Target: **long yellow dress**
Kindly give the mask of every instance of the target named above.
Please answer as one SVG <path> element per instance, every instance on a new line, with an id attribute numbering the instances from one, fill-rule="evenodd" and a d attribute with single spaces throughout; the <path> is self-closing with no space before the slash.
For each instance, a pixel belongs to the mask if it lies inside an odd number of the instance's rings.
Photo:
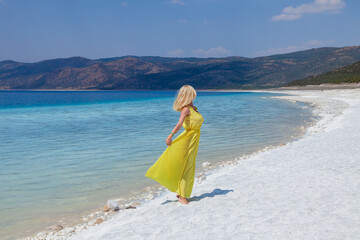
<path id="1" fill-rule="evenodd" d="M 177 137 L 176 137 L 159 158 L 148 170 L 145 176 L 156 181 L 173 192 L 177 193 L 181 196 L 186 198 L 190 197 L 193 187 L 195 175 L 195 166 L 200 137 L 200 129 L 204 120 L 201 114 L 197 112 L 197 108 L 195 107 L 195 111 L 190 105 L 189 107 L 191 114 L 185 117 L 183 124 L 184 131 Z"/>

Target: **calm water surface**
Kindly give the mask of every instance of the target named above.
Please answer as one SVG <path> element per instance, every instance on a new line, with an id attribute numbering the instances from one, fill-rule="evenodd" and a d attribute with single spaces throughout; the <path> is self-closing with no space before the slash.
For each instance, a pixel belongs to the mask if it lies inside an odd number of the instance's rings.
<path id="1" fill-rule="evenodd" d="M 80 218 L 85 212 L 104 205 L 107 199 L 113 199 L 154 184 L 155 182 L 144 177 L 146 170 L 153 164 L 166 148 L 165 139 L 178 121 L 179 113 L 172 110 L 172 105 L 176 92 L 171 91 L 0 91 L 0 239 L 11 239 L 40 231 L 62 219 L 69 219 L 75 216 Z M 312 118 L 311 111 L 305 104 L 267 98 L 279 94 L 244 92 L 198 92 L 198 96 L 194 102 L 204 119 L 197 158 L 198 168 L 205 161 L 215 162 L 233 159 L 239 155 L 251 153 L 264 147 L 291 140 L 291 136 L 297 135 L 301 126 Z M 182 128 L 175 136 L 181 134 Z"/>

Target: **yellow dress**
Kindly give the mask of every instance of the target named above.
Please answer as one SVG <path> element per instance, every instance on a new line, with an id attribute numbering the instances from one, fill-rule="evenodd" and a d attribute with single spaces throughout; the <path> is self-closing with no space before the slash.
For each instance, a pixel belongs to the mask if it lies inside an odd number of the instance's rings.
<path id="1" fill-rule="evenodd" d="M 178 193 L 180 196 L 188 198 L 191 194 L 194 182 L 195 174 L 195 166 L 200 137 L 200 129 L 204 120 L 201 114 L 197 112 L 197 108 L 195 107 L 195 111 L 190 105 L 189 107 L 191 114 L 185 117 L 183 124 L 184 131 L 177 137 L 176 137 L 159 158 L 148 170 L 145 176 L 154 180 L 170 190 L 170 191 Z"/>

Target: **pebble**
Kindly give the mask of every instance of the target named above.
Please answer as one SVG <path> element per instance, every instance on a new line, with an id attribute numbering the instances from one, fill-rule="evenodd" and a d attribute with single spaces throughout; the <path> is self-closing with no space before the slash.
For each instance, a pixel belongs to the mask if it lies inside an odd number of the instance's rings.
<path id="1" fill-rule="evenodd" d="M 105 221 L 101 218 L 98 218 L 95 222 L 94 224 L 97 225 L 95 224 L 99 224 Z"/>
<path id="2" fill-rule="evenodd" d="M 110 211 L 108 210 L 117 211 L 121 208 L 119 208 L 119 204 L 116 201 L 112 200 L 108 200 L 105 206 L 104 207 L 104 211 Z"/>
<path id="3" fill-rule="evenodd" d="M 136 207 L 134 206 L 129 205 L 131 206 L 126 207 L 126 209 L 136 209 Z"/>
<path id="4" fill-rule="evenodd" d="M 204 162 L 203 164 L 202 162 L 202 167 L 210 167 L 213 165 L 209 162 Z"/>
<path id="5" fill-rule="evenodd" d="M 64 228 L 61 232 L 65 235 L 67 235 L 73 232 L 75 232 L 75 228 L 73 227 L 66 227 L 68 228 Z"/>
<path id="6" fill-rule="evenodd" d="M 51 226 L 47 229 L 49 230 L 58 231 L 63 229 L 63 226 L 56 224 Z"/>

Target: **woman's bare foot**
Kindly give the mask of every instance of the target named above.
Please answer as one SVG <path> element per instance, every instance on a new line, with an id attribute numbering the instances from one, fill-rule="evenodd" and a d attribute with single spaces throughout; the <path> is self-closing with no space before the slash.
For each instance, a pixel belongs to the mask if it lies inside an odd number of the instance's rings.
<path id="1" fill-rule="evenodd" d="M 178 198 L 181 196 L 178 194 L 175 196 Z"/>
<path id="2" fill-rule="evenodd" d="M 180 196 L 178 200 L 180 203 L 184 204 L 188 204 L 188 202 L 186 198 Z"/>

